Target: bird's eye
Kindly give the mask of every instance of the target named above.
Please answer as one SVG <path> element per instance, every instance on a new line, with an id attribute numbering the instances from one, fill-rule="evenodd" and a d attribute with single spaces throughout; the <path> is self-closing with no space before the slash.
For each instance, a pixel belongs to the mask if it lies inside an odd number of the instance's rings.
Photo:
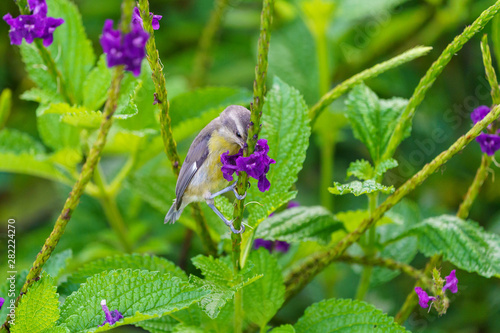
<path id="1" fill-rule="evenodd" d="M 239 131 L 236 131 L 236 135 L 238 138 L 242 138 L 242 137 Z"/>

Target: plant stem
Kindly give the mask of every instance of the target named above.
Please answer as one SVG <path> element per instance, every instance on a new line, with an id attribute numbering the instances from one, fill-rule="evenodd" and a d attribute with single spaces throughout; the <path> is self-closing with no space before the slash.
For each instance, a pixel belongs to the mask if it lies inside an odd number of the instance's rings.
<path id="1" fill-rule="evenodd" d="M 244 152 L 245 158 L 254 152 L 255 147 L 261 127 L 260 123 L 266 90 L 266 85 L 268 62 L 268 57 L 270 38 L 270 30 L 272 21 L 274 5 L 274 0 L 263 0 L 263 6 L 261 14 L 260 36 L 258 43 L 258 47 L 257 64 L 255 70 L 255 79 L 253 89 L 254 101 L 251 107 L 251 121 L 248 129 L 247 144 L 248 148 Z M 241 268 L 241 245 L 242 239 L 241 234 L 231 233 L 232 245 L 232 254 L 233 268 L 236 276 Z M 235 311 L 234 320 L 234 333 L 240 333 L 242 330 L 243 319 L 242 302 L 242 291 L 241 289 L 236 292 L 234 300 Z M 240 230 L 243 217 L 244 204 L 244 200 L 236 200 L 233 213 L 233 225 L 236 230 Z M 248 176 L 245 172 L 241 172 L 238 178 L 236 189 L 241 196 L 246 192 L 248 185 Z"/>
<path id="2" fill-rule="evenodd" d="M 402 272 L 413 278 L 426 280 L 427 282 L 431 282 L 424 273 L 423 271 L 417 269 L 410 265 L 399 262 L 389 258 L 371 257 L 366 256 L 362 257 L 355 257 L 347 255 L 342 255 L 335 260 L 352 264 L 356 264 L 368 266 L 378 266 L 386 268 L 393 270 L 397 270 Z"/>
<path id="3" fill-rule="evenodd" d="M 133 247 L 128 236 L 128 232 L 125 223 L 117 205 L 115 196 L 110 194 L 108 190 L 99 165 L 97 165 L 94 172 L 94 179 L 96 184 L 100 190 L 100 195 L 99 200 L 109 223 L 113 230 L 116 234 L 123 248 L 127 253 L 131 253 Z"/>
<path id="4" fill-rule="evenodd" d="M 452 58 L 463 46 L 464 44 L 478 32 L 482 30 L 487 23 L 497 14 L 500 9 L 500 0 L 484 11 L 471 25 L 466 27 L 462 34 L 457 36 L 446 48 L 441 54 L 438 59 L 434 62 L 420 81 L 401 116 L 401 117 L 388 143 L 387 148 L 381 160 L 391 158 L 402 140 L 406 129 L 414 116 L 416 109 L 424 99 L 426 93 L 430 88 Z"/>
<path id="5" fill-rule="evenodd" d="M 335 100 L 341 96 L 350 89 L 365 80 L 376 77 L 388 70 L 399 66 L 414 59 L 427 54 L 433 48 L 420 46 L 409 50 L 389 60 L 376 65 L 359 73 L 344 81 L 331 90 L 326 94 L 322 96 L 320 100 L 310 109 L 309 114 L 313 124 L 322 111 Z"/>
<path id="6" fill-rule="evenodd" d="M 412 178 L 407 181 L 382 203 L 368 218 L 363 221 L 357 229 L 347 235 L 338 243 L 333 248 L 312 255 L 291 269 L 285 278 L 286 291 L 285 295 L 287 299 L 294 295 L 306 285 L 320 272 L 339 256 L 343 254 L 346 249 L 355 242 L 391 208 L 412 191 L 443 165 L 452 157 L 459 152 L 485 129 L 489 125 L 500 116 L 500 106 L 495 106 L 488 115 L 465 134 L 458 139 L 450 148 L 438 155 L 434 160 L 427 164 L 417 173 Z"/>
<path id="7" fill-rule="evenodd" d="M 26 278 L 26 281 L 21 289 L 20 294 L 16 299 L 15 306 L 17 306 L 21 298 L 38 278 L 44 265 L 51 255 L 63 234 L 73 212 L 77 206 L 86 186 L 89 182 L 99 161 L 103 149 L 106 143 L 106 138 L 112 123 L 112 118 L 116 108 L 120 87 L 123 76 L 123 65 L 115 68 L 112 79 L 107 101 L 103 111 L 103 117 L 97 137 L 89 153 L 78 180 L 74 185 L 69 195 L 49 237 L 46 240 L 41 250 L 38 254 Z M 122 11 L 131 13 L 134 5 L 134 1 L 125 0 L 122 5 Z M 9 332 L 9 323 L 10 315 L 8 315 L 6 320 L 1 329 L 2 332 Z M 131 22 L 131 15 L 123 18 L 127 22 Z"/>
<path id="8" fill-rule="evenodd" d="M 148 0 L 139 0 L 139 6 L 142 20 L 145 31 L 150 35 L 146 45 L 147 59 L 152 72 L 152 79 L 155 87 L 156 97 L 160 111 L 160 120 L 162 137 L 164 144 L 166 154 L 171 164 L 174 174 L 178 179 L 181 165 L 176 143 L 172 133 L 171 120 L 169 113 L 169 103 L 167 97 L 167 93 L 165 77 L 163 74 L 163 67 L 160 61 L 159 53 L 156 47 L 154 32 L 152 25 L 152 18 L 149 14 L 149 4 Z M 210 236 L 206 221 L 201 211 L 201 206 L 197 203 L 192 203 L 193 216 L 197 224 L 202 242 L 207 252 L 214 255 L 216 254 L 216 244 Z"/>
<path id="9" fill-rule="evenodd" d="M 370 284 L 371 277 L 373 270 L 373 266 L 365 266 L 363 270 L 358 288 L 356 295 L 356 299 L 363 300 L 369 288 Z M 374 259 L 376 252 L 376 228 L 375 224 L 369 228 L 368 235 L 368 241 L 367 246 L 365 250 L 366 257 L 369 259 Z M 368 196 L 368 209 L 370 216 L 374 212 L 377 207 L 378 195 L 377 193 L 369 193 Z"/>
<path id="10" fill-rule="evenodd" d="M 460 206 L 456 215 L 461 219 L 465 219 L 468 217 L 470 209 L 487 177 L 488 177 L 488 170 L 491 164 L 492 159 L 489 155 L 483 154 L 480 166 L 477 171 L 473 181 L 469 187 L 467 192 Z M 484 35 L 481 42 L 481 48 L 486 75 L 491 88 L 491 94 L 493 103 L 497 105 L 500 104 L 500 92 L 495 71 L 492 64 L 491 55 L 486 35 Z M 412 289 L 401 308 L 395 317 L 395 321 L 401 324 L 405 322 L 418 302 L 417 296 Z M 436 254 L 437 255 L 432 256 L 425 268 L 425 274 L 427 275 L 431 273 L 434 267 L 440 265 L 442 257 Z M 422 283 L 421 280 L 416 283 L 414 287 L 422 287 Z"/>
<path id="11" fill-rule="evenodd" d="M 214 38 L 221 24 L 223 16 L 228 4 L 228 0 L 216 0 L 215 7 L 212 11 L 208 22 L 202 32 L 197 52 L 194 61 L 193 72 L 191 86 L 192 88 L 196 88 L 205 85 L 207 72 L 211 64 L 210 54 Z"/>

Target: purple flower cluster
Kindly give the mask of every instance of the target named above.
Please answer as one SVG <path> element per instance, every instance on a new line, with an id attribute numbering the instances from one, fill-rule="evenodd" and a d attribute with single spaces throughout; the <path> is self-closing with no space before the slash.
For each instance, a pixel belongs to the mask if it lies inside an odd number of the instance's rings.
<path id="1" fill-rule="evenodd" d="M 124 318 L 122 314 L 117 310 L 110 311 L 106 303 L 106 299 L 101 301 L 101 306 L 106 318 L 102 325 L 99 325 L 100 327 L 105 325 L 107 323 L 111 325 L 113 325 L 120 320 Z"/>
<path id="2" fill-rule="evenodd" d="M 233 181 L 233 173 L 242 171 L 247 173 L 251 177 L 258 180 L 258 188 L 262 193 L 270 189 L 270 182 L 267 178 L 266 175 L 270 168 L 270 164 L 277 163 L 267 155 L 269 151 L 269 147 L 266 139 L 259 139 L 256 145 L 254 153 L 247 157 L 244 157 L 242 148 L 236 155 L 229 155 L 229 150 L 221 155 L 222 168 L 221 168 L 224 178 L 229 181 Z"/>
<path id="3" fill-rule="evenodd" d="M 254 241 L 254 249 L 259 249 L 257 248 L 263 247 L 269 251 L 269 252 L 273 252 L 273 250 L 275 251 L 284 253 L 288 252 L 289 248 L 290 248 L 290 244 L 284 241 L 272 241 L 259 238 Z"/>
<path id="4" fill-rule="evenodd" d="M 488 155 L 493 156 L 500 148 L 500 131 L 498 131 L 494 134 L 481 133 L 476 139 L 480 146 L 482 151 Z M 491 110 L 488 106 L 480 106 L 474 110 L 471 114 L 471 118 L 474 124 L 475 124 L 482 120 Z M 488 128 L 491 129 L 491 124 Z"/>
<path id="5" fill-rule="evenodd" d="M 5 299 L 1 297 L 0 298 L 0 310 L 5 302 Z"/>
<path id="6" fill-rule="evenodd" d="M 140 15 L 139 9 L 135 6 L 131 24 L 131 31 L 125 35 L 119 30 L 113 29 L 113 21 L 109 19 L 105 21 L 100 41 L 103 50 L 106 55 L 108 68 L 120 65 L 125 65 L 125 70 L 130 71 L 136 76 L 140 75 L 142 61 L 146 54 L 145 46 L 149 38 L 149 34 L 144 31 L 142 19 Z M 157 30 L 159 27 L 159 20 L 163 17 L 158 15 L 149 14 L 153 17 L 153 29 Z"/>
<path id="7" fill-rule="evenodd" d="M 64 23 L 64 19 L 60 18 L 47 17 L 47 13 L 48 9 L 45 0 L 28 0 L 28 5 L 33 14 L 27 15 L 21 15 L 15 18 L 9 13 L 2 17 L 10 26 L 9 35 L 12 45 L 21 45 L 23 37 L 29 45 L 31 44 L 35 38 L 42 38 L 44 47 L 47 47 L 53 43 L 53 33 L 57 27 Z"/>
<path id="8" fill-rule="evenodd" d="M 456 276 L 456 270 L 452 270 L 449 275 L 445 277 L 446 282 L 442 289 L 443 294 L 448 288 L 452 293 L 457 293 L 458 289 L 458 280 Z M 419 299 L 419 305 L 423 308 L 428 308 L 429 301 L 435 301 L 439 297 L 429 296 L 421 287 L 415 287 L 415 291 Z"/>

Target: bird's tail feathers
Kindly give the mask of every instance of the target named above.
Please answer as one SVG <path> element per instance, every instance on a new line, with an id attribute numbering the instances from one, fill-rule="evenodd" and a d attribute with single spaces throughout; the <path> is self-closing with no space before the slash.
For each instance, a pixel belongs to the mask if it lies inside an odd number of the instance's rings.
<path id="1" fill-rule="evenodd" d="M 172 223 L 172 224 L 179 219 L 184 207 L 181 206 L 179 209 L 177 209 L 176 200 L 174 200 L 173 204 L 166 215 L 164 221 L 165 225 L 167 223 Z"/>

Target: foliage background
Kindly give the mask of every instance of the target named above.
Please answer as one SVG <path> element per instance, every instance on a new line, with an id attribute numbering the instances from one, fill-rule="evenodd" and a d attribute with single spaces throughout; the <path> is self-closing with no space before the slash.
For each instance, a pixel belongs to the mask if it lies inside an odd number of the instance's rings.
<path id="1" fill-rule="evenodd" d="M 421 77 L 449 42 L 494 1 L 448 0 L 407 1 L 401 0 L 338 0 L 336 9 L 329 19 L 328 42 L 329 82 L 333 85 L 360 71 L 416 45 L 428 45 L 434 48 L 429 55 L 390 71 L 366 83 L 382 98 L 397 96 L 408 98 Z M 403 142 L 395 156 L 400 165 L 385 182 L 398 186 L 470 128 L 469 114 L 477 105 L 491 105 L 481 59 L 480 34 L 473 38 L 451 62 L 432 88 L 415 116 L 411 138 Z M 31 176 L 0 173 L 0 221 L 16 218 L 17 270 L 28 269 L 51 229 L 69 190 L 66 186 Z M 322 167 L 320 160 L 326 133 L 336 133 L 332 139 L 335 143 L 334 163 L 325 166 L 333 172 L 332 181 L 342 182 L 349 163 L 368 154 L 341 116 L 345 107 L 342 98 L 319 120 L 313 133 L 304 168 L 299 176 L 297 201 L 304 205 L 325 204 L 335 212 L 366 207 L 366 199 L 349 196 L 320 196 Z M 169 98 L 188 90 L 198 39 L 213 7 L 213 0 L 152 1 L 150 5 L 155 14 L 164 15 L 156 40 L 165 69 Z M 269 62 L 270 81 L 275 74 L 301 91 L 310 106 L 321 96 L 315 44 L 297 0 L 289 1 L 277 1 Z M 207 85 L 252 88 L 261 1 L 231 0 L 213 48 L 213 64 L 208 74 Z M 440 318 L 421 309 L 409 319 L 408 328 L 415 332 L 500 332 L 500 286 L 497 281 L 458 271 L 462 288 L 445 316 Z M 452 159 L 440 173 L 432 176 L 408 198 L 417 203 L 422 218 L 446 213 L 454 214 L 480 162 L 481 154 L 477 144 L 472 143 L 459 155 Z M 182 224 L 163 225 L 162 220 L 168 206 L 161 212 L 145 201 L 135 200 L 132 206 L 127 204 L 135 189 L 128 185 L 119 197 L 120 209 L 135 217 L 126 221 L 130 230 L 141 244 L 135 251 L 157 253 L 179 264 L 186 229 Z M 73 249 L 74 267 L 90 259 L 116 253 L 111 233 L 98 204 L 91 198 L 84 196 L 57 250 Z M 13 90 L 13 108 L 6 127 L 22 130 L 37 138 L 35 103 L 19 100 L 20 94 L 33 86 L 25 72 L 18 48 L 9 45 L 7 25 L 2 21 L 0 25 L 0 91 L 7 87 Z M 360 271 L 343 264 L 334 264 L 320 275 L 278 314 L 277 323 L 294 322 L 310 304 L 330 297 L 354 297 Z M 98 40 L 105 18 L 119 19 L 119 0 L 75 0 L 81 12 L 84 25 L 98 56 L 101 50 Z M 497 182 L 487 181 L 469 215 L 489 231 L 500 232 L 499 191 Z M 366 300 L 393 316 L 414 283 L 407 276 L 399 277 L 370 291 Z M 494 58 L 500 45 L 493 30 L 499 26 L 496 19 L 485 28 L 493 42 Z M 313 249 L 302 246 L 279 258 L 284 263 Z M 125 161 L 118 154 L 103 161 L 107 169 L 114 170 Z M 12 1 L 1 1 L 0 13 L 18 14 Z M 189 258 L 203 251 L 199 240 L 195 237 Z M 178 143 L 182 154 L 188 148 L 191 137 Z M 422 267 L 426 259 L 417 255 L 414 265 Z M 5 248 L 5 229 L 1 227 L 1 248 Z M 428 140 L 440 130 L 443 140 Z M 123 332 L 141 329 L 127 328 L 116 329 Z M 4 267 L 6 257 L 1 255 L 0 266 Z M 194 272 L 195 268 L 188 262 L 187 269 Z M 498 168 L 494 168 L 494 179 L 498 178 Z M 452 268 L 444 266 L 443 271 L 447 272 Z M 2 269 L 0 278 L 6 277 Z"/>

